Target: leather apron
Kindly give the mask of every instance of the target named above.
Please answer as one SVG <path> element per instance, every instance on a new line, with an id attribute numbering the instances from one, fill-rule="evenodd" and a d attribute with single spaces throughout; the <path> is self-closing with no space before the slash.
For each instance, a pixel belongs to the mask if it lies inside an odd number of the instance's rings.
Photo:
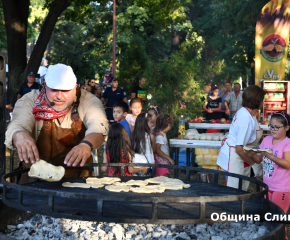
<path id="1" fill-rule="evenodd" d="M 228 172 L 233 173 L 239 174 L 245 176 L 250 177 L 251 170 L 251 166 L 247 163 L 242 160 L 240 156 L 236 153 L 236 148 L 234 147 L 230 147 L 229 162 Z M 263 131 L 260 127 L 260 129 L 256 131 L 256 140 L 252 143 L 251 143 L 245 146 L 252 148 L 253 148 L 257 147 L 260 140 L 263 134 Z M 235 188 L 238 188 L 239 181 L 238 178 L 231 177 L 227 177 L 227 186 Z M 242 184 L 242 190 L 247 191 L 247 190 L 249 186 L 249 181 L 244 181 L 243 179 Z"/>
<path id="2" fill-rule="evenodd" d="M 85 126 L 79 117 L 78 112 L 74 112 L 71 117 L 72 121 L 71 128 L 63 128 L 59 127 L 51 120 L 44 120 L 42 128 L 39 135 L 36 143 L 39 153 L 40 159 L 44 160 L 56 166 L 63 165 L 65 157 L 71 150 L 75 146 L 79 144 L 81 140 L 85 137 L 85 131 L 87 130 Z M 65 178 L 80 177 L 85 177 L 89 175 L 89 171 L 88 168 L 76 167 L 66 169 L 65 174 Z M 36 179 L 28 177 L 28 173 L 23 173 L 18 184 L 22 184 L 36 181 Z M 32 164 L 31 163 L 27 164 L 25 162 L 21 162 L 22 164 L 22 168 L 30 168 Z M 94 163 L 91 155 L 85 163 Z"/>

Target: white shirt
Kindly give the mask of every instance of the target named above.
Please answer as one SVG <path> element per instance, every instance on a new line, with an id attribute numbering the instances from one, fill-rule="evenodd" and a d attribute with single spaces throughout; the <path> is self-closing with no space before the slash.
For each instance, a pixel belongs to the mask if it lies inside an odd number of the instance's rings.
<path id="1" fill-rule="evenodd" d="M 141 163 L 154 164 L 155 162 L 153 152 L 152 145 L 151 147 L 150 135 L 147 133 L 145 133 L 146 146 L 146 150 L 144 155 L 142 154 L 135 154 L 133 158 L 133 163 Z M 143 153 L 142 145 L 142 141 L 141 144 L 141 150 Z M 134 168 L 138 168 L 140 167 L 136 167 Z"/>
<path id="2" fill-rule="evenodd" d="M 151 145 L 150 136 L 146 131 L 145 136 L 146 144 L 146 148 L 145 155 L 149 163 L 150 164 L 154 164 L 155 162 L 153 152 L 152 146 Z M 141 151 L 143 152 L 142 146 L 143 146 L 142 142 L 140 143 L 141 145 Z"/>
<path id="3" fill-rule="evenodd" d="M 239 145 L 245 146 L 255 142 L 257 136 L 256 133 L 260 128 L 256 118 L 256 116 L 252 116 L 250 112 L 246 108 L 242 107 L 235 115 L 234 117 L 226 140 L 221 148 L 221 150 L 217 160 L 217 164 L 225 170 L 228 170 L 228 165 L 230 154 L 230 148 Z"/>

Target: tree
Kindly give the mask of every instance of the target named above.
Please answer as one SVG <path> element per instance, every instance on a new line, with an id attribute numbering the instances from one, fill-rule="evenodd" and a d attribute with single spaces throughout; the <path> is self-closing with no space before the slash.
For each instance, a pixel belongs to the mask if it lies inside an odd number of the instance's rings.
<path id="1" fill-rule="evenodd" d="M 240 1 L 220 0 L 198 0 L 193 12 L 193 26 L 197 33 L 205 39 L 205 45 L 203 59 L 207 66 L 212 62 L 216 64 L 222 64 L 226 69 L 231 80 L 247 74 L 249 68 L 251 71 L 251 82 L 254 83 L 254 73 L 255 66 L 254 62 L 255 50 L 255 46 L 254 42 L 255 36 L 255 28 L 258 16 L 262 8 L 269 0 L 260 0 L 254 1 L 244 0 Z M 220 72 L 225 73 L 225 70 Z"/>
<path id="2" fill-rule="evenodd" d="M 148 64 L 148 60 L 149 60 L 145 49 L 145 45 L 142 39 L 142 38 L 137 35 L 136 35 L 134 36 L 133 36 L 129 45 L 126 51 L 122 56 L 120 61 L 121 61 L 119 77 L 120 83 L 125 89 L 128 92 L 130 89 L 131 91 L 130 86 L 131 86 L 137 82 L 139 78 L 143 75 L 146 68 Z"/>
<path id="3" fill-rule="evenodd" d="M 8 96 L 8 102 L 13 104 L 16 100 L 16 94 L 21 83 L 25 81 L 28 71 L 32 71 L 37 72 L 39 66 L 45 50 L 55 25 L 59 17 L 64 10 L 69 9 L 66 13 L 66 17 L 78 20 L 82 18 L 90 9 L 89 0 L 45 0 L 44 8 L 48 9 L 48 13 L 44 21 L 36 43 L 28 63 L 26 57 L 26 49 L 27 33 L 29 12 L 30 0 L 2 0 L 5 22 L 7 37 L 8 61 L 9 70 L 8 79 L 9 77 Z"/>
<path id="4" fill-rule="evenodd" d="M 94 60 L 90 50 L 88 44 L 85 44 L 87 39 L 87 31 L 83 31 L 85 27 L 81 24 L 65 20 L 63 16 L 58 22 L 55 27 L 55 29 L 51 38 L 52 46 L 50 55 L 47 59 L 49 60 L 50 64 L 54 64 L 61 63 L 71 66 L 78 80 L 90 79 L 95 77 L 96 69 Z"/>

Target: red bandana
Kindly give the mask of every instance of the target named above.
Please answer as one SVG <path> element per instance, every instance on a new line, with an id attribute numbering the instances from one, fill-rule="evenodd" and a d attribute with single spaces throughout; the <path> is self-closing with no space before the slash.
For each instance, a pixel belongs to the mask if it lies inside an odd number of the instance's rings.
<path id="1" fill-rule="evenodd" d="M 50 120 L 55 119 L 61 117 L 65 115 L 70 111 L 70 107 L 62 111 L 56 112 L 58 111 L 56 111 L 48 105 L 45 99 L 45 85 L 37 98 L 34 104 L 34 107 L 32 112 L 35 116 L 35 119 L 38 121 L 42 119 L 46 120 Z"/>

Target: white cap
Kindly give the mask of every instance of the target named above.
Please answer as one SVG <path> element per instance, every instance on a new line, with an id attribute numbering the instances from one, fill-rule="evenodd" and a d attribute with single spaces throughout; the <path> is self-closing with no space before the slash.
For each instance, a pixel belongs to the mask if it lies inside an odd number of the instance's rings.
<path id="1" fill-rule="evenodd" d="M 49 65 L 47 72 L 45 76 L 45 81 L 47 86 L 52 89 L 63 90 L 70 90 L 74 88 L 76 84 L 77 80 L 75 75 L 71 67 L 63 64 Z"/>

